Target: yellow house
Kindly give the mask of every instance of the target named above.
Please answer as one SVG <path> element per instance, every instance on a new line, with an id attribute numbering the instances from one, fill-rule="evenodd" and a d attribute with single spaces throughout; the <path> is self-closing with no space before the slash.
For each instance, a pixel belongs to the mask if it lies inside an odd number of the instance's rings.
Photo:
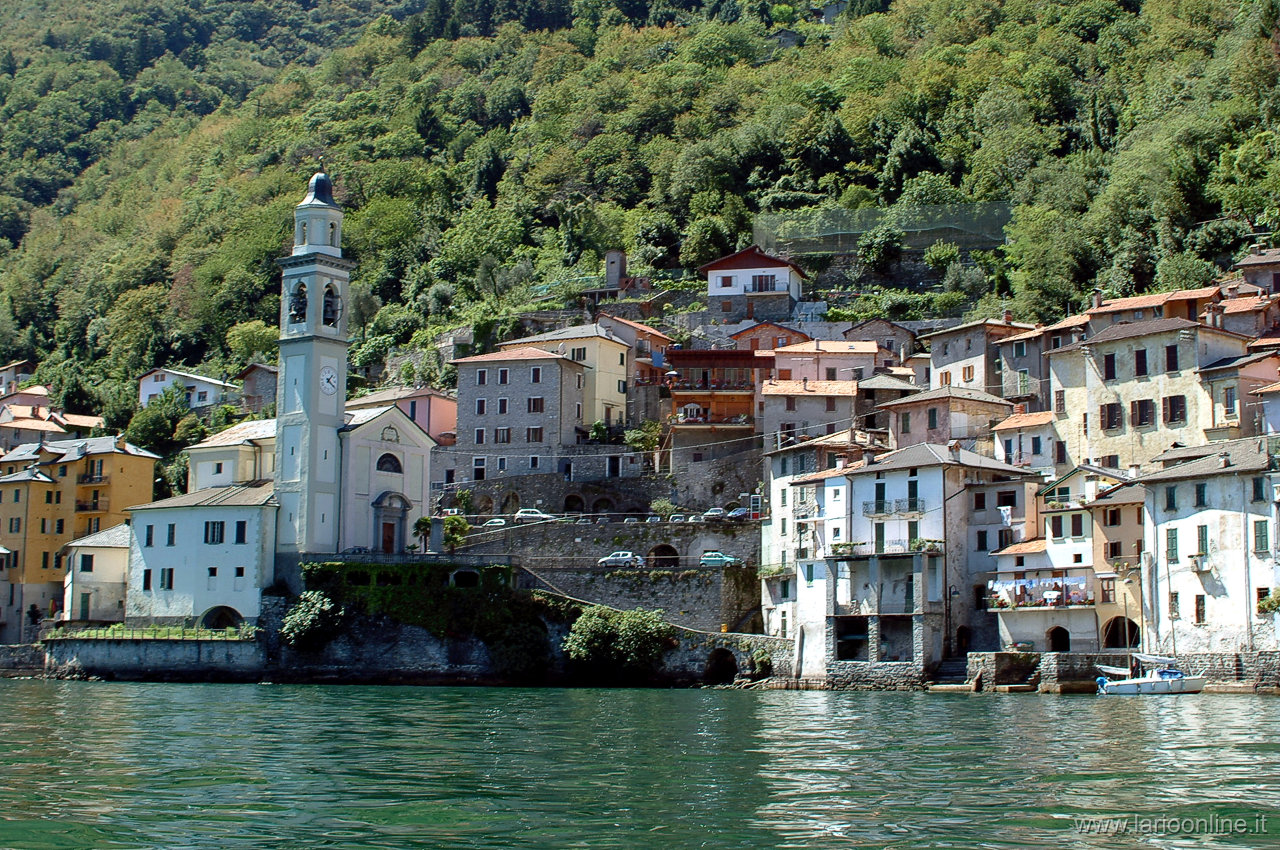
<path id="1" fill-rule="evenodd" d="M 127 507 L 152 501 L 157 456 L 125 442 L 122 437 L 101 437 L 21 445 L 0 457 L 0 546 L 8 589 L 1 589 L 0 643 L 17 643 L 32 637 L 35 617 L 52 617 L 62 606 L 64 573 L 62 549 L 68 542 L 127 522 Z"/>
<path id="2" fill-rule="evenodd" d="M 498 345 L 501 350 L 532 347 L 559 354 L 586 366 L 582 420 L 586 427 L 597 421 L 603 421 L 607 425 L 624 425 L 626 416 L 627 382 L 631 364 L 632 348 L 625 340 L 619 338 L 608 325 L 586 324 L 511 341 Z"/>

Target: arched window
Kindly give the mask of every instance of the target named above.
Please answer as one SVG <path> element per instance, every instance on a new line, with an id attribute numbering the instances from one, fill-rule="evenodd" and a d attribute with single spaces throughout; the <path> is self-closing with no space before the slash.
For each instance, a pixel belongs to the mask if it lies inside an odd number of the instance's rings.
<path id="1" fill-rule="evenodd" d="M 329 230 L 328 245 L 331 247 L 337 247 L 337 225 L 333 222 L 329 222 Z"/>
<path id="2" fill-rule="evenodd" d="M 324 325 L 334 327 L 337 325 L 339 313 L 339 299 L 333 287 L 326 287 L 323 300 L 323 304 L 322 321 Z"/>
<path id="3" fill-rule="evenodd" d="M 300 282 L 291 297 L 289 308 L 289 319 L 291 323 L 302 323 L 306 320 L 308 301 L 306 283 Z"/>
<path id="4" fill-rule="evenodd" d="M 304 221 L 300 223 L 298 244 L 303 245 L 307 244 L 307 222 Z"/>
<path id="5" fill-rule="evenodd" d="M 386 453 L 379 457 L 376 467 L 378 471 L 398 474 L 402 474 L 402 467 L 400 462 L 397 457 L 390 453 Z"/>

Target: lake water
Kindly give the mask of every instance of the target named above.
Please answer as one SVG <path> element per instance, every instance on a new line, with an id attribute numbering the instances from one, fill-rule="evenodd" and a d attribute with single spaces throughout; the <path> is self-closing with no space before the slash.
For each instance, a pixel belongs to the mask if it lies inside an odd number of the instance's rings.
<path id="1" fill-rule="evenodd" d="M 1213 695 L 1141 698 L 694 690 L 591 690 L 154 684 L 4 680 L 0 690 L 0 846 L 20 848 L 573 847 L 1280 847 L 1280 699 Z"/>

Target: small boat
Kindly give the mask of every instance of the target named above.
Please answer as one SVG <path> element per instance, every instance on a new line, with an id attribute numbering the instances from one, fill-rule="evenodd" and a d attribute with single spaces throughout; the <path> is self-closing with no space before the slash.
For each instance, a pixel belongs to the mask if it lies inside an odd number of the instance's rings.
<path id="1" fill-rule="evenodd" d="M 1134 653 L 1133 658 L 1146 668 L 1141 675 L 1132 675 L 1131 670 L 1125 668 L 1096 665 L 1103 675 L 1096 678 L 1099 695 L 1135 695 L 1197 693 L 1203 691 L 1206 679 L 1202 676 L 1189 676 L 1179 669 L 1175 658 Z"/>

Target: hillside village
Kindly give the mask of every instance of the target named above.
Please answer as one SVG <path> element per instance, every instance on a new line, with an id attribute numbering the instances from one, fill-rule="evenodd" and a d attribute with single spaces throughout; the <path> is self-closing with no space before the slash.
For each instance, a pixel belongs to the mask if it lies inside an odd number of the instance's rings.
<path id="1" fill-rule="evenodd" d="M 1163 652 L 1276 651 L 1277 433 L 1280 429 L 1280 250 L 1256 246 L 1213 286 L 1106 300 L 1098 291 L 1086 310 L 1046 326 L 999 319 L 825 322 L 826 305 L 806 298 L 811 276 L 800 264 L 753 246 L 702 265 L 698 292 L 628 275 L 625 254 L 609 254 L 602 283 L 575 304 L 527 315 L 517 335 L 483 348 L 466 327 L 438 339 L 440 357 L 457 372 L 456 388 L 384 385 L 362 395 L 349 393 L 349 261 L 342 254 L 343 215 L 326 174 L 317 173 L 295 211 L 294 250 L 281 260 L 280 359 L 217 378 L 162 367 L 138 376 L 139 406 L 176 392 L 198 414 L 233 407 L 237 413 L 186 450 L 187 491 L 152 502 L 158 455 L 103 432 L 102 418 L 53 410 L 28 361 L 0 367 L 0 536 L 6 579 L 0 643 L 30 643 L 48 632 L 117 623 L 232 627 L 259 622 L 265 594 L 296 594 L 305 587 L 301 565 L 314 561 L 506 560 L 524 586 L 561 587 L 584 576 L 632 570 L 717 573 L 745 565 L 760 590 L 749 606 L 675 610 L 668 599 L 632 599 L 694 629 L 759 632 L 793 644 L 795 677 L 840 686 L 914 686 L 941 679 L 970 651 L 1089 652 L 1134 648 Z M 463 565 L 450 580 L 473 581 Z"/>

